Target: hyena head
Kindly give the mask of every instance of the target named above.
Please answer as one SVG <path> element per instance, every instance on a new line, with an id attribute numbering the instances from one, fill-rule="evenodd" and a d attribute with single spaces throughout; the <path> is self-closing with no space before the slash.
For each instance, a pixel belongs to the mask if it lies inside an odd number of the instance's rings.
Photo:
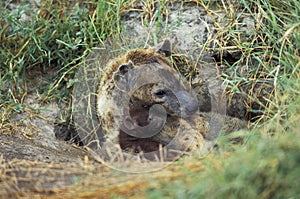
<path id="1" fill-rule="evenodd" d="M 165 145 L 177 134 L 169 131 L 176 130 L 176 122 L 180 118 L 187 119 L 193 117 L 198 110 L 198 102 L 196 96 L 194 96 L 189 87 L 184 81 L 176 70 L 172 66 L 166 57 L 170 55 L 170 46 L 168 42 L 162 45 L 163 49 L 161 47 L 158 51 L 141 49 L 132 50 L 115 60 L 101 81 L 100 85 L 97 109 L 105 131 L 109 134 L 112 132 L 114 138 L 117 133 L 118 140 L 118 144 L 120 144 L 122 149 L 133 147 L 135 151 L 138 147 L 142 151 L 147 152 L 158 149 L 160 144 Z M 152 135 L 152 132 L 159 132 L 156 136 Z M 112 117 L 112 115 L 117 115 L 117 117 Z M 118 129 L 114 128 L 118 125 Z"/>
<path id="2" fill-rule="evenodd" d="M 155 104 L 161 104 L 166 110 L 168 114 L 173 116 L 176 115 L 182 117 L 188 117 L 194 114 L 198 111 L 198 102 L 196 96 L 191 91 L 191 90 L 178 73 L 165 58 L 151 51 L 143 50 L 135 50 L 127 53 L 127 63 L 123 63 L 119 66 L 118 70 L 114 72 L 113 76 L 116 87 L 126 92 L 129 96 L 129 104 L 134 107 L 150 107 Z M 137 54 L 140 59 L 136 59 Z"/>

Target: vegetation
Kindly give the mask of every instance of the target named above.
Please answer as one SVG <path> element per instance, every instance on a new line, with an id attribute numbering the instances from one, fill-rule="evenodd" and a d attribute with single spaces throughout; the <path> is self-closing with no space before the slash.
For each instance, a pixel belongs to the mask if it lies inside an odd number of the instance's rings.
<path id="1" fill-rule="evenodd" d="M 207 49 L 219 52 L 219 63 L 227 66 L 222 75 L 228 86 L 228 93 L 239 93 L 248 97 L 252 101 L 264 107 L 264 111 L 260 113 L 255 123 L 251 124 L 253 128 L 219 138 L 218 148 L 205 158 L 186 157 L 153 177 L 145 176 L 149 182 L 147 186 L 118 192 L 111 188 L 108 196 L 140 196 L 154 198 L 297 198 L 300 188 L 297 182 L 300 177 L 299 165 L 300 161 L 300 61 L 300 2 L 292 0 L 281 1 L 271 0 L 255 0 L 221 1 L 206 0 L 198 1 L 178 1 L 178 2 L 200 6 L 215 20 L 221 13 L 225 15 L 220 21 L 214 20 L 215 36 L 204 45 Z M 0 3 L 0 133 L 14 131 L 16 124 L 9 119 L 16 113 L 28 110 L 23 102 L 29 92 L 38 92 L 40 102 L 52 100 L 68 101 L 75 71 L 92 47 L 96 47 L 108 37 L 117 35 L 123 31 L 120 25 L 121 16 L 126 15 L 130 8 L 144 13 L 144 19 L 153 18 L 159 22 L 158 28 L 165 26 L 164 17 L 167 12 L 167 4 L 175 1 L 160 2 L 152 1 L 141 1 L 145 9 L 135 8 L 136 1 L 109 0 L 107 1 L 83 0 L 78 3 L 44 0 L 34 13 L 30 13 L 32 8 L 26 4 L 13 11 L 8 9 L 10 1 Z M 242 14 L 249 16 L 254 22 L 255 29 L 249 31 L 246 36 L 239 26 Z M 97 196 L 98 189 L 84 186 L 71 192 L 87 193 L 91 196 Z M 254 88 L 259 85 L 262 97 L 257 99 L 253 89 L 246 93 L 243 87 Z M 231 145 L 229 141 L 236 136 L 242 137 L 244 142 L 236 145 Z M 236 68 L 242 63 L 247 70 L 247 76 Z M 221 59 L 226 54 L 230 54 L 235 59 Z M 220 41 L 217 46 L 210 45 L 216 40 Z M 163 176 L 169 171 L 173 171 L 172 175 Z M 261 110 L 252 109 L 253 114 Z M 159 7 L 155 13 L 154 5 Z M 2 178 L 0 173 L 0 181 L 7 178 Z"/>
<path id="2" fill-rule="evenodd" d="M 261 118 L 255 124 L 255 128 L 246 132 L 238 132 L 237 136 L 244 136 L 245 143 L 236 146 L 228 145 L 229 139 L 235 135 L 224 136 L 219 139 L 220 151 L 215 151 L 203 160 L 196 163 L 194 159 L 190 158 L 181 161 L 187 161 L 202 168 L 200 172 L 184 167 L 182 176 L 171 181 L 163 180 L 158 180 L 154 187 L 149 188 L 147 194 L 149 198 L 296 198 L 299 194 L 299 186 L 294 183 L 299 177 L 299 157 L 298 152 L 300 145 L 299 137 L 300 127 L 300 101 L 299 94 L 300 84 L 299 80 L 300 72 L 300 19 L 299 15 L 300 9 L 300 3 L 293 1 L 287 1 L 283 2 L 267 0 L 255 1 L 240 1 L 236 5 L 226 2 L 216 3 L 212 1 L 205 1 L 200 3 L 213 17 L 220 12 L 225 12 L 224 22 L 215 23 L 217 31 L 215 38 L 220 39 L 219 50 L 224 52 L 228 51 L 233 55 L 240 52 L 241 57 L 232 62 L 225 61 L 228 67 L 223 76 L 228 83 L 231 92 L 242 92 L 239 88 L 244 84 L 254 85 L 263 82 L 270 83 L 275 87 L 271 94 L 266 92 L 265 99 L 268 103 Z M 239 17 L 241 13 L 250 15 L 255 21 L 255 29 L 247 38 L 237 28 L 239 21 Z M 236 70 L 238 65 L 248 63 L 249 68 L 255 59 L 256 66 L 248 71 L 247 76 L 243 76 L 240 72 Z M 252 93 L 242 93 L 251 97 Z"/>

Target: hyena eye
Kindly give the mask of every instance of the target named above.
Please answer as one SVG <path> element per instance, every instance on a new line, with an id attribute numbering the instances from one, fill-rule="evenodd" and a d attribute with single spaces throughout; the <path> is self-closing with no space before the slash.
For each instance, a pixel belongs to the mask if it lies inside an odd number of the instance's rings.
<path id="1" fill-rule="evenodd" d="M 166 96 L 167 92 L 164 90 L 160 90 L 156 92 L 155 95 L 160 98 L 164 98 L 162 97 Z"/>
<path id="2" fill-rule="evenodd" d="M 149 107 L 149 105 L 143 105 L 143 109 L 144 108 L 148 109 Z"/>
<path id="3" fill-rule="evenodd" d="M 157 59 L 153 58 L 151 58 L 150 61 L 150 63 L 159 63 Z"/>

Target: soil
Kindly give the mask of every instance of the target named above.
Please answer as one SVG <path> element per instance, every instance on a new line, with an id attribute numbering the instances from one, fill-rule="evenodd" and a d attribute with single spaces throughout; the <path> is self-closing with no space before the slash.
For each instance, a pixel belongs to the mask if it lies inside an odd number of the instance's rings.
<path id="1" fill-rule="evenodd" d="M 18 128 L 22 134 L 18 133 L 15 133 L 11 135 L 0 135 L 1 141 L 1 151 L 5 160 L 20 159 L 35 161 L 62 162 L 75 162 L 85 155 L 85 153 L 82 149 L 71 147 L 73 146 L 65 142 L 59 140 L 55 138 L 54 133 L 54 122 L 58 111 L 58 107 L 53 103 L 46 104 L 42 107 L 40 107 L 40 104 L 29 104 L 27 99 L 26 104 L 32 107 L 36 107 L 39 106 L 40 108 L 39 114 L 34 116 L 30 118 L 29 113 L 21 113 L 15 117 L 15 121 L 21 122 L 25 125 Z M 30 131 L 29 136 L 22 132 L 27 132 Z M 28 98 L 34 99 L 34 97 L 28 96 Z"/>

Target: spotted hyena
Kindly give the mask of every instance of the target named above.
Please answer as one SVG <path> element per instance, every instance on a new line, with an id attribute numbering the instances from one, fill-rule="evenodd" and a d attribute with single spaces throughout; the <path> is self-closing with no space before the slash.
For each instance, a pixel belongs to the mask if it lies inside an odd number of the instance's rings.
<path id="1" fill-rule="evenodd" d="M 204 138 L 208 131 L 208 123 L 205 118 L 198 114 L 198 102 L 188 86 L 180 75 L 173 67 L 167 57 L 170 55 L 170 43 L 166 40 L 159 50 L 149 49 L 139 49 L 131 50 L 108 63 L 104 70 L 99 83 L 96 103 L 97 115 L 106 141 L 120 146 L 122 150 L 136 153 L 156 151 L 165 147 L 169 149 L 191 151 L 200 148 L 203 144 Z"/>

